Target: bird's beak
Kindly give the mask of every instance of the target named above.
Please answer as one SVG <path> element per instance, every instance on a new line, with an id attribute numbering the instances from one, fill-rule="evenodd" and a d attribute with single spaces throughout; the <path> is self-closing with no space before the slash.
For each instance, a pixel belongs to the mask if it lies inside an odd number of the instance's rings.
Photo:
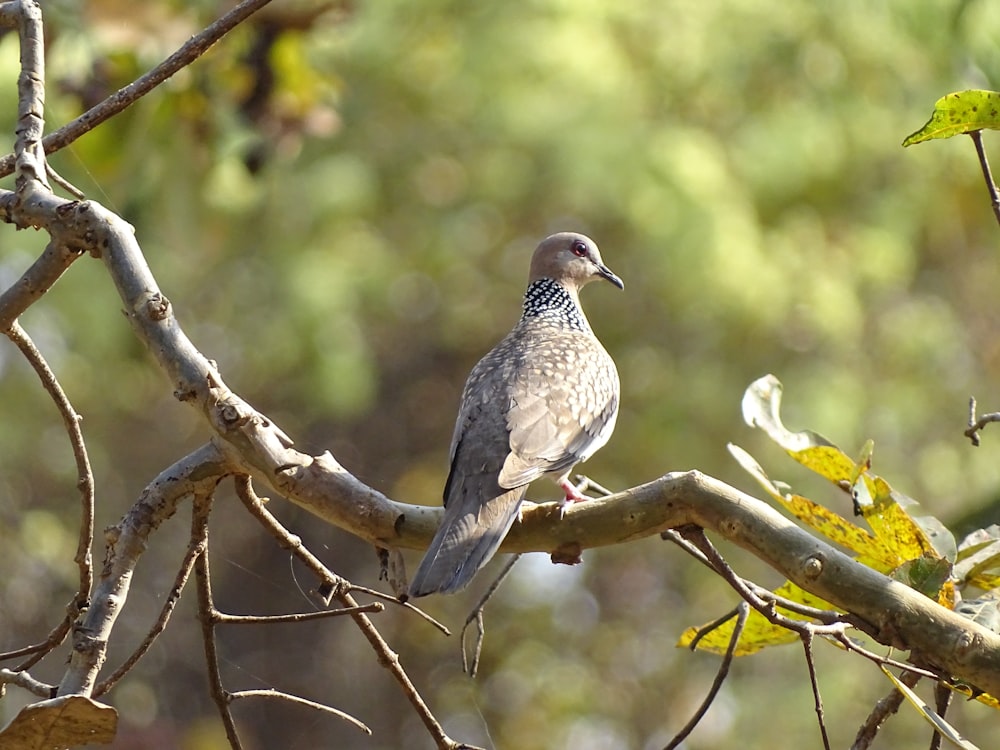
<path id="1" fill-rule="evenodd" d="M 624 290 L 624 283 L 622 279 L 614 273 L 606 266 L 602 264 L 597 264 L 598 275 L 611 283 L 618 288 Z"/>

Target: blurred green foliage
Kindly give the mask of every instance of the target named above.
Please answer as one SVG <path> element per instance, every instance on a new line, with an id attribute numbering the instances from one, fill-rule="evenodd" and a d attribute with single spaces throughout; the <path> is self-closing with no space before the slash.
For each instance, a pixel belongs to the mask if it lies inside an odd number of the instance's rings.
<path id="1" fill-rule="evenodd" d="M 51 159 L 57 171 L 134 224 L 150 265 L 196 346 L 219 362 L 227 382 L 311 451 L 330 450 L 360 478 L 404 502 L 438 503 L 455 406 L 467 370 L 517 319 L 529 252 L 540 237 L 562 228 L 588 232 L 627 285 L 625 296 L 588 288 L 584 305 L 622 374 L 623 406 L 616 437 L 585 469 L 607 487 L 626 488 L 672 470 L 696 468 L 754 490 L 724 449 L 734 439 L 763 460 L 782 455 L 741 423 L 739 398 L 751 380 L 772 371 L 786 384 L 786 423 L 818 429 L 852 453 L 872 437 L 876 471 L 945 521 L 993 504 L 1000 478 L 993 433 L 974 451 L 962 437 L 969 394 L 995 409 L 1000 361 L 996 297 L 998 236 L 971 145 L 958 140 L 900 149 L 940 95 L 964 88 L 998 88 L 1000 7 L 988 1 L 824 4 L 733 0 L 608 3 L 550 0 L 500 4 L 382 0 L 317 12 L 318 2 L 277 2 L 144 100 Z M 582 568 L 553 568 L 543 556 L 524 561 L 490 610 L 482 676 L 473 684 L 460 675 L 457 643 L 397 610 L 378 616 L 380 626 L 454 737 L 504 748 L 661 748 L 700 702 L 718 662 L 672 648 L 684 626 L 724 612 L 734 596 L 675 549 L 651 540 L 588 554 Z M 154 475 L 207 437 L 133 339 L 100 263 L 83 258 L 22 321 L 50 359 L 80 413 L 98 480 L 99 528 L 114 522 Z M 75 473 L 59 420 L 27 368 L 9 345 L 0 349 L 0 649 L 35 640 L 60 617 L 74 585 Z M 365 740 L 334 721 L 273 704 L 236 709 L 255 747 L 431 747 L 414 716 L 349 623 L 223 633 L 230 687 L 276 686 L 332 703 L 374 725 L 376 736 Z M 50 130 L 153 66 L 222 10 L 216 2 L 63 2 L 47 3 Z M 131 680 L 110 696 L 127 714 L 119 746 L 217 747 L 191 612 L 183 609 Z M 741 661 L 689 748 L 818 746 L 812 702 L 797 649 Z M 306 610 L 307 576 L 226 501 L 216 508 L 214 569 L 222 605 L 238 612 Z M 117 631 L 112 664 L 142 637 L 163 601 L 184 546 L 186 523 L 178 520 L 154 538 Z M 821 648 L 819 671 L 835 746 L 846 746 L 874 700 L 891 687 L 874 669 Z M 367 547 L 277 501 L 273 507 L 342 574 L 376 586 L 376 558 Z M 0 233 L 0 282 L 11 284 L 39 251 L 46 238 L 8 228 Z M 0 39 L 0 124 L 12 135 L 18 50 L 10 34 Z M 844 513 L 848 501 L 788 462 L 767 471 Z M 884 747 L 926 742 L 924 724 L 907 715 L 888 722 Z M 952 717 L 973 739 L 989 735 L 992 713 L 967 705 Z M 458 627 L 476 592 L 426 606 Z M 775 585 L 775 576 L 739 552 L 726 550 L 744 573 Z M 58 662 L 36 676 L 58 680 Z M 0 713 L 12 714 L 10 690 Z"/>

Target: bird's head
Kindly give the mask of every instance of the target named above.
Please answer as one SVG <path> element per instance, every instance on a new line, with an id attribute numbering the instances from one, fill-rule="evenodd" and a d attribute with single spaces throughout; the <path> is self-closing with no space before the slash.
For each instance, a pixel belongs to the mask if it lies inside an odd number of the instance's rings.
<path id="1" fill-rule="evenodd" d="M 534 252 L 530 268 L 529 283 L 545 278 L 550 278 L 575 292 L 591 281 L 597 279 L 605 279 L 620 289 L 624 288 L 624 282 L 605 265 L 595 242 L 582 234 L 564 232 L 551 235 L 542 241 Z"/>

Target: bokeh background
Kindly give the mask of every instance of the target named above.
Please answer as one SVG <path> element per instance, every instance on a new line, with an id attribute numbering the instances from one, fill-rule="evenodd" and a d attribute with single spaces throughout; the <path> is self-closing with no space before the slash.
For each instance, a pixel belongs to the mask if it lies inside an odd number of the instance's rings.
<path id="1" fill-rule="evenodd" d="M 593 235 L 627 290 L 590 286 L 583 296 L 591 322 L 620 366 L 623 405 L 615 438 L 585 469 L 612 489 L 632 486 L 673 470 L 697 468 L 754 492 L 725 450 L 728 441 L 750 449 L 774 476 L 847 514 L 847 498 L 808 475 L 741 422 L 743 388 L 769 371 L 785 383 L 787 424 L 819 431 L 853 454 L 872 437 L 876 471 L 960 532 L 997 520 L 1000 434 L 974 450 L 962 436 L 970 394 L 990 409 L 1000 406 L 996 226 L 971 142 L 964 138 L 900 148 L 947 91 L 1000 87 L 1000 6 L 987 0 L 825 3 L 716 0 L 619 3 L 557 0 L 504 3 L 393 0 L 332 4 L 279 0 L 161 88 L 51 159 L 59 172 L 133 224 L 150 264 L 192 340 L 219 364 L 229 385 L 277 422 L 305 451 L 331 451 L 359 478 L 402 502 L 438 503 L 458 395 L 468 369 L 517 319 L 530 251 L 549 232 L 571 228 Z M 484 663 L 475 682 L 461 675 L 458 641 L 393 607 L 375 620 L 453 737 L 496 748 L 658 748 L 681 727 L 708 688 L 719 661 L 673 647 L 684 627 L 713 619 L 736 603 L 726 587 L 669 544 L 650 539 L 617 548 L 587 551 L 582 567 L 553 567 L 542 554 L 523 560 L 488 611 Z M 134 340 L 101 263 L 83 258 L 24 319 L 80 411 L 98 482 L 98 529 L 115 522 L 159 471 L 205 440 L 208 433 Z M 0 650 L 35 641 L 59 619 L 75 585 L 76 474 L 60 420 L 31 373 L 8 343 L 0 357 Z M 432 744 L 359 633 L 346 621 L 222 631 L 224 679 L 230 689 L 276 687 L 350 711 L 374 727 L 371 739 L 329 717 L 273 703 L 236 705 L 248 748 L 430 748 Z M 46 2 L 50 129 L 67 121 L 158 62 L 228 6 L 217 2 Z M 219 748 L 224 738 L 207 693 L 194 610 L 184 601 L 155 649 L 108 699 L 123 712 L 117 748 Z M 820 747 L 801 649 L 792 645 L 740 661 L 688 748 Z M 220 606 L 233 613 L 304 611 L 313 581 L 249 521 L 224 487 L 213 517 L 213 567 Z M 114 635 L 113 666 L 142 638 L 163 602 L 184 549 L 188 523 L 178 516 L 153 537 Z M 818 643 L 819 675 L 834 745 L 847 748 L 871 704 L 891 687 L 874 667 Z M 376 554 L 367 546 L 276 498 L 271 508 L 338 573 L 378 587 Z M 41 249 L 44 235 L 0 231 L 0 283 L 11 284 Z M 0 38 L 0 117 L 11 148 L 18 64 L 17 40 Z M 930 730 L 906 708 L 885 728 L 880 747 L 926 747 Z M 950 716 L 967 735 L 986 747 L 1000 717 L 980 705 L 959 704 Z M 457 631 L 495 565 L 465 595 L 425 600 L 426 609 Z M 755 559 L 725 547 L 740 572 L 767 585 L 781 581 Z M 0 705 L 7 721 L 26 697 L 11 689 Z M 58 655 L 32 672 L 58 682 Z M 987 150 L 1000 155 L 995 134 L 985 134 Z M 555 498 L 541 482 L 532 496 Z"/>

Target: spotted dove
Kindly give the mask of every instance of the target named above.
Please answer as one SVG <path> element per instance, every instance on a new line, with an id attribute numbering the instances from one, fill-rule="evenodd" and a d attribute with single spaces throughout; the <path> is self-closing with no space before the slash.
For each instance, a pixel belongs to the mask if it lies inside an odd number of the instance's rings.
<path id="1" fill-rule="evenodd" d="M 584 499 L 567 480 L 574 465 L 587 459 L 607 442 L 615 426 L 619 402 L 619 379 L 615 364 L 593 332 L 579 302 L 579 290 L 592 280 L 602 278 L 623 289 L 623 282 L 603 262 L 596 243 L 581 234 L 559 233 L 546 238 L 534 252 L 521 318 L 510 333 L 473 368 L 465 385 L 450 450 L 450 471 L 444 490 L 445 516 L 409 587 L 409 596 L 457 592 L 491 559 L 517 517 L 529 482 L 548 474 L 565 490 L 567 502 Z"/>

